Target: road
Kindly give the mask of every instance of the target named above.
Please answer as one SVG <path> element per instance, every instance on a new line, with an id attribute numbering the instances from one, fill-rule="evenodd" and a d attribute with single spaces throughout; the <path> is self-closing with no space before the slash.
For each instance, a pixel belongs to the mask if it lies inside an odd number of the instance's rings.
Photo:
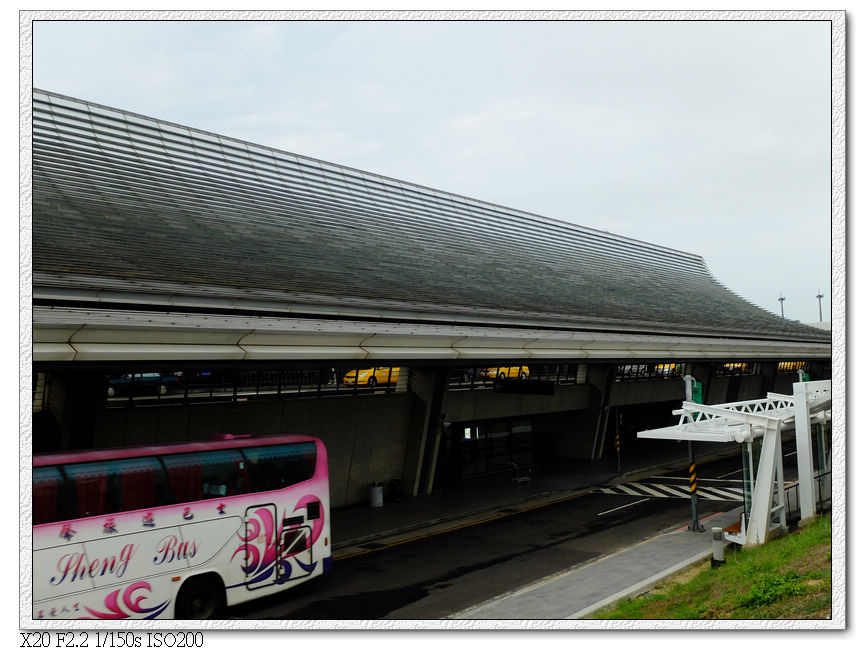
<path id="1" fill-rule="evenodd" d="M 634 544 L 663 531 L 686 526 L 690 521 L 690 502 L 685 471 L 598 489 L 558 503 L 515 513 L 510 516 L 335 561 L 331 573 L 282 593 L 228 609 L 224 615 L 233 619 L 354 620 L 391 619 L 441 619 L 502 594 Z M 698 481 L 702 495 L 699 505 L 700 518 L 741 506 L 741 459 L 734 457 L 700 466 Z M 785 455 L 785 475 L 789 481 L 795 476 L 794 455 Z M 784 454 L 793 450 L 786 444 Z"/>

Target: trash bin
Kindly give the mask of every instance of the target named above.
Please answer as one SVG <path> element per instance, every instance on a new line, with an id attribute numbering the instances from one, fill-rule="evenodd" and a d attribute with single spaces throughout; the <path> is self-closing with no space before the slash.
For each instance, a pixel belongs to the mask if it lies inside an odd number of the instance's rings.
<path id="1" fill-rule="evenodd" d="M 370 503 L 371 507 L 383 507 L 383 482 L 374 482 L 370 484 Z"/>

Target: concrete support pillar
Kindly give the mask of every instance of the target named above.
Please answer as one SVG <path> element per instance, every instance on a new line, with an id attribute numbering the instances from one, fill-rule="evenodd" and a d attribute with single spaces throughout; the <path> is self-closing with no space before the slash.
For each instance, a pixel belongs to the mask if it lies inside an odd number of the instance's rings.
<path id="1" fill-rule="evenodd" d="M 776 385 L 777 369 L 777 361 L 767 361 L 760 362 L 760 372 L 762 384 L 761 387 L 762 388 L 761 395 L 764 395 L 770 392 L 778 392 Z"/>
<path id="2" fill-rule="evenodd" d="M 443 370 L 412 368 L 407 389 L 413 394 L 413 399 L 403 472 L 404 486 L 414 496 L 427 493 L 431 490 L 434 477 L 439 443 L 442 432 L 442 404 L 447 382 L 447 371 Z"/>
<path id="3" fill-rule="evenodd" d="M 96 421 L 100 413 L 104 408 L 106 399 L 104 377 L 101 372 L 76 370 L 78 371 L 49 373 L 50 393 L 48 401 L 48 407 L 57 428 L 56 437 L 59 450 L 84 449 L 93 447 Z M 40 431 L 33 430 L 34 437 L 40 435 Z"/>
<path id="4" fill-rule="evenodd" d="M 609 417 L 609 407 L 610 395 L 615 377 L 616 365 L 592 365 L 588 374 L 588 382 L 593 388 L 590 398 L 589 410 L 597 412 L 591 458 L 598 459 L 602 457 Z"/>

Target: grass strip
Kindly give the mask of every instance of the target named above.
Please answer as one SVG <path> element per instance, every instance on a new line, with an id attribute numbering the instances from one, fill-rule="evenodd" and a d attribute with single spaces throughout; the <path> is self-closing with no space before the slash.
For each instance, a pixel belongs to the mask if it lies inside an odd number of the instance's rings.
<path id="1" fill-rule="evenodd" d="M 706 564 L 684 570 L 642 594 L 623 600 L 588 615 L 587 619 L 644 620 L 768 620 L 831 619 L 831 532 L 830 517 L 824 514 L 793 532 L 753 548 L 728 547 L 725 564 L 713 569 Z"/>

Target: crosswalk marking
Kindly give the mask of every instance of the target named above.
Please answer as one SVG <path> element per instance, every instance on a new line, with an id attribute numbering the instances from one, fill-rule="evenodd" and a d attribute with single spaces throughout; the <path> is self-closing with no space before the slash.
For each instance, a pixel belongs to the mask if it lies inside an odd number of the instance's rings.
<path id="1" fill-rule="evenodd" d="M 629 485 L 635 485 L 633 484 L 623 484 L 616 487 L 620 490 L 618 493 L 622 493 L 633 496 L 646 496 L 646 494 L 637 490 L 630 488 Z"/>
<path id="2" fill-rule="evenodd" d="M 722 489 L 715 487 L 698 486 L 698 493 L 718 493 L 722 499 L 739 500 L 742 498 L 742 488 L 734 488 Z"/>
<path id="3" fill-rule="evenodd" d="M 596 491 L 603 493 L 633 496 L 651 496 L 665 498 L 690 498 L 691 494 L 687 485 L 680 486 L 654 483 L 627 483 L 614 486 L 601 488 Z M 697 492 L 698 498 L 711 500 L 742 501 L 742 487 L 709 487 L 698 485 Z"/>
<path id="4" fill-rule="evenodd" d="M 652 489 L 651 484 L 628 484 L 629 486 L 633 486 L 637 489 L 641 490 L 647 493 L 652 496 L 663 497 L 668 497 L 669 495 L 659 491 Z"/>
<path id="5" fill-rule="evenodd" d="M 681 495 L 683 491 L 688 491 L 685 486 L 677 487 L 666 485 L 660 484 L 655 485 L 660 489 L 664 490 L 670 494 L 666 495 L 668 496 L 672 495 L 677 497 Z"/>

